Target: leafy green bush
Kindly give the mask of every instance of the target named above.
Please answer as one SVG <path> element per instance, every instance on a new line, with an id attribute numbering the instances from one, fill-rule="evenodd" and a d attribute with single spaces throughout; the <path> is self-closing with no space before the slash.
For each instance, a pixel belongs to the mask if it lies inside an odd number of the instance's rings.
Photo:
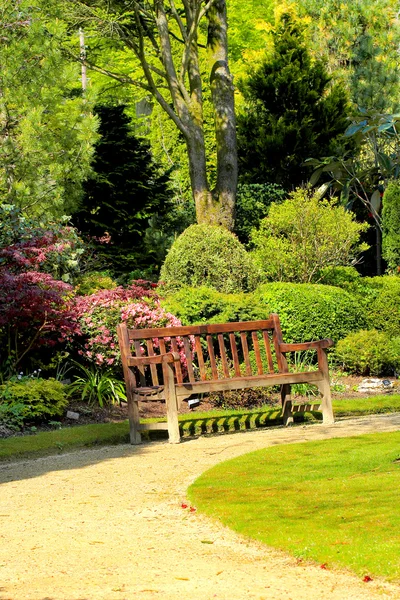
<path id="1" fill-rule="evenodd" d="M 100 272 L 95 271 L 84 274 L 80 277 L 78 281 L 76 288 L 76 293 L 80 295 L 90 295 L 104 289 L 113 289 L 117 287 L 117 283 L 111 277 L 108 272 Z"/>
<path id="2" fill-rule="evenodd" d="M 364 330 L 351 334 L 338 342 L 333 354 L 333 359 L 345 369 L 350 372 L 363 375 L 391 375 L 400 369 L 400 338 L 391 338 L 387 333 L 374 330 Z"/>
<path id="3" fill-rule="evenodd" d="M 360 274 L 355 267 L 351 266 L 331 266 L 321 269 L 319 275 L 320 279 L 319 283 L 326 285 L 330 285 L 340 287 L 346 287 L 347 284 L 351 284 L 355 282 L 359 282 L 361 278 Z"/>
<path id="4" fill-rule="evenodd" d="M 289 343 L 308 341 L 329 337 L 335 342 L 352 332 L 357 331 L 366 327 L 366 319 L 363 309 L 352 295 L 340 288 L 331 286 L 316 284 L 271 283 L 260 286 L 253 295 L 257 302 L 265 305 L 265 314 L 278 313 L 280 318 L 284 341 Z"/>
<path id="5" fill-rule="evenodd" d="M 393 337 L 400 336 L 400 278 L 396 276 L 379 276 L 377 277 L 370 277 L 360 278 L 351 283 L 343 284 L 343 287 L 353 295 L 363 309 L 365 314 L 368 328 L 387 332 Z"/>
<path id="6" fill-rule="evenodd" d="M 162 302 L 163 308 L 174 315 L 181 320 L 182 324 L 187 325 L 202 323 L 216 323 L 263 319 L 268 316 L 263 305 L 255 300 L 252 294 L 239 293 L 235 294 L 225 294 L 209 287 L 201 286 L 197 288 L 191 287 L 184 287 L 175 293 L 167 296 Z"/>
<path id="7" fill-rule="evenodd" d="M 45 421 L 53 417 L 61 416 L 68 403 L 66 389 L 62 383 L 53 379 L 45 379 L 37 378 L 23 377 L 19 380 L 13 379 L 0 386 L 0 407 L 1 405 L 0 417 L 5 420 L 12 419 L 13 414 L 18 423 L 36 421 Z"/>
<path id="8" fill-rule="evenodd" d="M 198 286 L 205 285 L 221 292 L 228 293 L 253 290 L 257 286 L 258 272 L 250 256 L 234 234 L 221 227 L 201 224 L 203 225 L 192 225 L 181 234 L 174 243 L 168 253 L 160 273 L 160 281 L 164 282 L 166 291 L 175 291 L 185 286 Z"/>
<path id="9" fill-rule="evenodd" d="M 320 200 L 318 194 L 310 195 L 309 190 L 299 189 L 290 194 L 289 198 L 280 204 L 272 204 L 267 217 L 261 221 L 260 229 L 252 233 L 251 240 L 254 245 L 253 257 L 269 281 L 287 281 L 305 283 L 318 282 L 321 278 L 321 270 L 330 266 L 345 266 L 354 264 L 359 253 L 365 250 L 369 247 L 360 241 L 361 233 L 369 228 L 367 224 L 356 222 L 352 213 L 328 200 Z"/>
<path id="10" fill-rule="evenodd" d="M 400 181 L 394 181 L 390 183 L 385 191 L 383 198 L 382 221 L 382 254 L 391 270 L 397 272 L 400 266 Z"/>

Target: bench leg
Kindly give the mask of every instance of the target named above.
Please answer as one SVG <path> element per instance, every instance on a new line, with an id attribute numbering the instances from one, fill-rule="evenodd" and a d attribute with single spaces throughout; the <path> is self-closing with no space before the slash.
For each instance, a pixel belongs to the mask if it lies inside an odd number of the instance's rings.
<path id="1" fill-rule="evenodd" d="M 291 399 L 291 388 L 290 384 L 285 384 L 281 386 L 281 394 L 282 410 L 283 424 L 286 426 L 293 424 L 292 402 Z"/>
<path id="2" fill-rule="evenodd" d="M 317 386 L 322 396 L 322 403 L 323 423 L 327 425 L 333 424 L 335 422 L 333 413 L 331 397 L 330 384 L 329 379 L 324 379 L 323 381 L 317 382 Z"/>
<path id="3" fill-rule="evenodd" d="M 139 426 L 140 420 L 139 413 L 138 396 L 134 394 L 132 398 L 128 398 L 128 412 L 130 431 L 130 443 L 134 445 L 141 443 L 141 436 L 139 430 Z"/>
<path id="4" fill-rule="evenodd" d="M 317 386 L 322 396 L 322 401 L 323 423 L 327 425 L 334 423 L 334 418 L 332 406 L 330 386 L 330 381 L 329 372 L 326 349 L 318 348 L 318 361 L 319 369 L 323 375 L 323 380 L 317 383 Z"/>
<path id="5" fill-rule="evenodd" d="M 178 418 L 177 401 L 174 378 L 174 371 L 173 367 L 170 363 L 166 365 L 168 374 L 167 378 L 164 377 L 166 401 L 168 431 L 169 437 L 169 443 L 180 443 L 180 435 Z"/>

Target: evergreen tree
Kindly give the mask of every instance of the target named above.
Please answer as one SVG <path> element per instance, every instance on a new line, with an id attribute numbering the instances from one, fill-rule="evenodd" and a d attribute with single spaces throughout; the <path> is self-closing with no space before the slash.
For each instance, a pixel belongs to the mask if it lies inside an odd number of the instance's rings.
<path id="1" fill-rule="evenodd" d="M 330 86 L 330 78 L 322 61 L 313 61 L 308 50 L 301 25 L 295 22 L 290 15 L 284 14 L 272 36 L 272 49 L 258 68 L 240 83 L 239 87 L 245 99 L 245 105 L 238 119 L 238 132 L 240 175 L 242 181 L 254 183 L 273 182 L 290 189 L 308 180 L 310 171 L 301 164 L 310 156 L 324 156 L 331 153 L 336 140 L 346 129 L 346 119 L 349 109 L 347 95 L 341 86 Z"/>
<path id="2" fill-rule="evenodd" d="M 124 112 L 124 106 L 99 106 L 95 109 L 100 121 L 99 131 L 101 138 L 95 149 L 95 157 L 92 165 L 94 174 L 84 185 L 85 193 L 81 210 L 73 216 L 73 221 L 81 232 L 90 236 L 94 241 L 98 254 L 116 275 L 126 274 L 136 270 L 143 270 L 160 261 L 158 250 L 145 243 L 146 233 L 149 227 L 149 221 L 154 215 L 162 219 L 171 207 L 170 194 L 168 187 L 168 174 L 162 174 L 152 158 L 147 142 L 133 135 L 130 126 L 130 121 Z"/>

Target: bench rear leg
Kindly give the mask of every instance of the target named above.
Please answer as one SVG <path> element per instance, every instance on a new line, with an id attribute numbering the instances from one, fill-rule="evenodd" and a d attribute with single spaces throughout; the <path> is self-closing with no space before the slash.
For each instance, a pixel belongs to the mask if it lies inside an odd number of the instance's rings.
<path id="1" fill-rule="evenodd" d="M 281 394 L 282 410 L 283 424 L 286 426 L 293 424 L 292 402 L 291 399 L 291 388 L 290 384 L 285 384 L 281 386 Z"/>
<path id="2" fill-rule="evenodd" d="M 132 394 L 130 398 L 128 396 L 128 413 L 130 432 L 130 443 L 134 445 L 141 443 L 141 436 L 139 430 L 139 425 L 140 421 L 139 412 L 138 395 Z"/>

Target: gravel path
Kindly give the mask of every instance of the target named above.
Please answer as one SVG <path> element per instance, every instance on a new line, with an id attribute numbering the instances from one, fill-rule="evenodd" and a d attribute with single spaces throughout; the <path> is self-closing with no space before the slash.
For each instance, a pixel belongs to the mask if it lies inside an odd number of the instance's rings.
<path id="1" fill-rule="evenodd" d="M 287 600 L 349 600 L 400 599 L 400 586 L 374 581 L 367 583 L 345 572 L 322 570 L 319 566 L 298 564 L 294 558 L 243 538 L 209 519 L 181 507 L 188 485 L 205 470 L 223 460 L 272 445 L 400 429 L 400 414 L 344 420 L 328 427 L 318 424 L 288 428 L 275 428 L 198 438 L 176 445 L 154 442 L 137 447 L 123 446 L 94 449 L 0 466 L 0 600 L 147 600 L 159 598 L 165 600 L 224 600 L 266 599 Z"/>

